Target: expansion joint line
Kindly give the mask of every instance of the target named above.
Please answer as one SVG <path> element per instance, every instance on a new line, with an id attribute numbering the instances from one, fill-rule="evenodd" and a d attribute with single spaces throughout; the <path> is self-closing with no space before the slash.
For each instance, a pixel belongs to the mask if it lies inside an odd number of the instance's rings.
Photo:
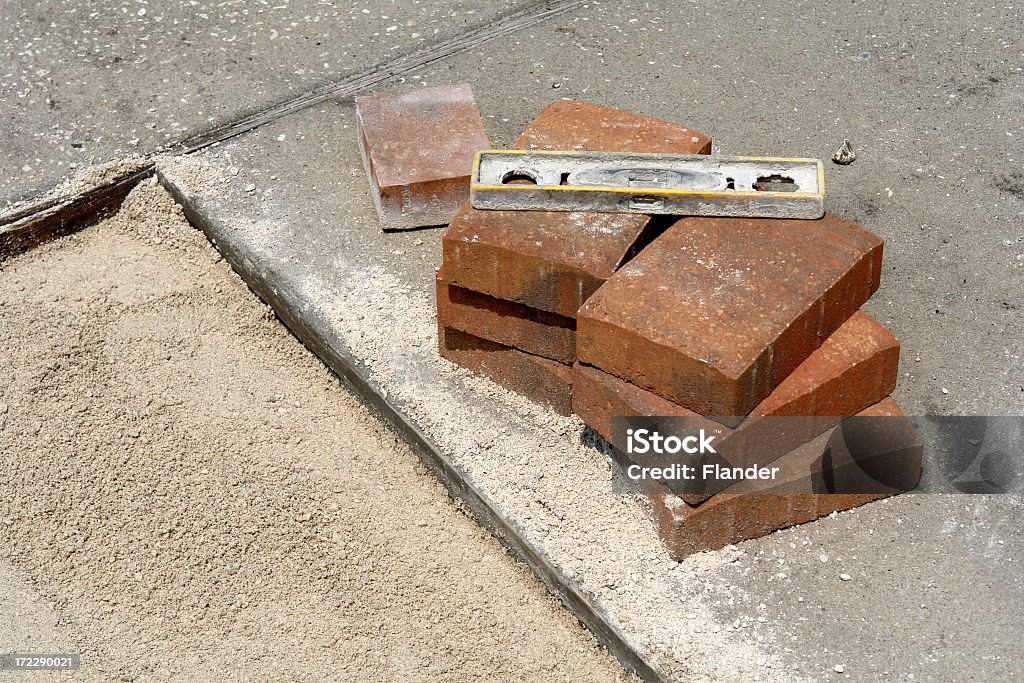
<path id="1" fill-rule="evenodd" d="M 157 154 L 183 155 L 195 152 L 245 133 L 299 111 L 330 100 L 343 101 L 371 87 L 474 48 L 492 40 L 523 30 L 586 4 L 590 0 L 542 0 L 450 38 L 378 63 L 373 66 L 247 115 L 211 130 L 205 131 L 158 150 Z M 57 198 L 35 203 L 0 218 L 0 260 L 5 256 L 5 233 L 12 229 L 36 232 L 40 224 L 64 223 L 82 217 L 80 211 L 66 209 L 79 205 L 99 206 L 106 199 L 114 201 L 142 179 L 154 173 L 155 163 L 150 161 L 132 172 L 91 188 L 69 200 Z"/>
<path id="2" fill-rule="evenodd" d="M 402 55 L 303 94 L 286 100 L 233 122 L 183 141 L 169 151 L 173 153 L 191 153 L 246 132 L 296 112 L 330 100 L 344 100 L 378 84 L 477 47 L 487 42 L 536 25 L 547 19 L 570 11 L 588 2 L 588 0 L 543 0 L 518 11 L 444 41 Z"/>

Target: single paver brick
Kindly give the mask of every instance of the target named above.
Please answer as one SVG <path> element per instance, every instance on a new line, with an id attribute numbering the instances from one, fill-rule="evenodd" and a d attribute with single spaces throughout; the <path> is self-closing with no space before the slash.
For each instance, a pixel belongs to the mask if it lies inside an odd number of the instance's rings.
<path id="1" fill-rule="evenodd" d="M 777 530 L 823 517 L 834 511 L 849 509 L 894 494 L 890 493 L 750 493 L 755 484 L 745 481 L 731 486 L 697 506 L 690 505 L 677 496 L 666 494 L 651 495 L 651 502 L 658 531 L 671 556 L 678 561 L 693 553 L 721 548 L 729 544 L 760 537 Z M 774 464 L 782 468 L 780 475 L 809 480 L 809 473 L 820 472 L 823 454 L 828 448 L 831 436 L 829 432 L 789 453 Z M 900 462 L 889 462 L 890 468 L 904 471 L 903 480 L 912 488 L 920 478 L 923 443 L 912 427 L 903 432 L 904 448 L 892 455 Z M 902 411 L 890 397 L 857 415 L 864 416 L 903 416 Z"/>
<path id="2" fill-rule="evenodd" d="M 416 89 L 397 93 L 388 93 L 356 98 L 356 118 L 359 146 L 371 185 L 373 198 L 383 230 L 389 230 L 447 224 L 469 196 L 469 178 L 476 152 L 491 147 L 469 84 L 458 84 Z"/>
<path id="3" fill-rule="evenodd" d="M 868 315 L 859 310 L 832 335 L 751 412 L 750 417 L 767 416 L 845 416 L 854 415 L 890 395 L 895 388 L 898 371 L 899 342 L 887 329 Z M 581 388 L 574 396 L 574 412 L 606 440 L 612 441 L 612 416 L 677 416 L 707 420 L 703 426 L 731 432 L 742 429 L 748 418 L 733 430 L 601 370 L 577 363 L 573 371 Z"/>
<path id="4" fill-rule="evenodd" d="M 448 226 L 443 239 L 444 263 L 450 282 L 467 289 L 573 318 L 580 305 L 616 270 L 662 229 L 666 221 L 642 215 L 528 211 L 485 211 L 472 208 L 467 202 Z M 576 101 L 562 101 L 551 104 L 535 118 L 513 146 L 518 149 L 546 149 L 680 153 L 710 153 L 712 139 L 682 126 L 654 118 Z"/>
<path id="5" fill-rule="evenodd" d="M 607 441 L 614 442 L 612 419 L 616 416 L 676 416 L 685 419 L 687 432 L 697 433 L 699 429 L 716 436 L 725 464 L 742 467 L 767 464 L 835 425 L 841 417 L 855 415 L 882 400 L 894 390 L 898 372 L 899 343 L 889 331 L 865 313 L 858 311 L 818 348 L 739 424 L 732 428 L 679 406 L 655 394 L 595 368 L 577 363 L 574 367 L 573 411 Z M 686 502 L 696 504 L 719 491 L 717 487 L 702 492 L 684 494 Z M 791 416 L 822 416 L 821 420 L 788 419 Z M 613 444 L 622 449 L 625 444 Z M 717 480 L 709 483 L 723 485 Z"/>
<path id="6" fill-rule="evenodd" d="M 462 288 L 448 283 L 443 270 L 436 276 L 436 294 L 438 317 L 449 327 L 535 355 L 569 364 L 575 360 L 575 320 Z"/>
<path id="7" fill-rule="evenodd" d="M 597 367 L 705 416 L 746 416 L 858 309 L 878 287 L 882 257 L 883 239 L 849 222 L 827 213 L 821 220 L 718 218 L 685 218 L 676 223 L 607 281 L 578 312 L 577 357 L 582 362 Z"/>
<path id="8" fill-rule="evenodd" d="M 476 373 L 490 378 L 497 383 L 538 403 L 550 406 L 557 414 L 571 415 L 572 372 L 571 366 L 530 354 L 444 326 L 444 322 L 439 320 L 439 351 L 441 356 Z"/>
<path id="9" fill-rule="evenodd" d="M 786 415 L 797 416 L 806 415 L 853 416 L 892 393 L 897 382 L 900 345 L 895 336 L 866 313 L 857 311 L 832 334 L 764 399 L 751 411 L 751 416 Z"/>

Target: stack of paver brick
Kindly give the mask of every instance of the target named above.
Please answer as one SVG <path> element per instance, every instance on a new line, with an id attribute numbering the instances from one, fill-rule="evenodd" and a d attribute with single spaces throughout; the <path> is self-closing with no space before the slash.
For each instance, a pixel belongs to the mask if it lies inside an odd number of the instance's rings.
<path id="1" fill-rule="evenodd" d="M 572 411 L 572 364 L 576 358 L 576 315 L 579 308 L 612 274 L 654 238 L 665 221 L 641 215 L 555 212 L 487 211 L 473 209 L 467 202 L 453 219 L 443 237 L 444 264 L 437 277 L 437 294 L 440 352 L 444 357 L 480 373 L 565 415 Z M 710 154 L 711 138 L 681 126 L 657 119 L 576 101 L 560 101 L 549 106 L 531 123 L 513 146 L 518 149 L 657 152 Z"/>
<path id="2" fill-rule="evenodd" d="M 859 309 L 878 287 L 882 261 L 882 239 L 832 214 L 818 220 L 653 217 L 633 214 L 476 210 L 464 201 L 443 236 L 443 264 L 436 279 L 440 355 L 565 414 L 575 412 L 606 440 L 613 441 L 612 416 L 680 416 L 730 445 L 728 465 L 773 464 L 781 469 L 780 484 L 829 467 L 823 459 L 839 416 L 890 416 L 903 414 L 889 396 L 896 384 L 899 347 L 895 337 Z M 486 139 L 468 86 L 448 86 L 358 102 L 361 142 L 384 229 L 426 224 L 451 214 L 468 191 L 467 160 Z M 664 541 L 676 557 L 754 537 L 880 497 L 884 493 L 752 493 L 751 483 L 711 483 L 700 493 L 652 496 L 655 518 Z M 582 102 L 560 101 L 543 110 L 514 144 L 516 148 L 710 154 L 711 138 L 677 124 Z M 407 165 L 403 137 L 388 138 L 389 125 L 444 140 L 441 158 L 419 156 Z M 894 464 L 902 489 L 914 486 L 920 474 L 921 443 L 911 428 Z M 808 423 L 807 429 L 777 430 L 773 416 L 827 416 L 832 421 Z"/>
<path id="3" fill-rule="evenodd" d="M 889 396 L 896 384 L 899 344 L 885 328 L 858 309 L 878 287 L 882 258 L 882 239 L 852 223 L 829 214 L 817 221 L 770 219 L 682 218 L 606 282 L 579 310 L 573 406 L 576 413 L 609 441 L 612 415 L 668 415 L 694 418 L 723 442 L 733 442 L 729 465 L 765 464 L 765 449 L 782 466 L 783 478 L 805 476 L 819 464 L 830 439 L 821 422 L 807 421 L 817 432 L 774 435 L 772 416 L 894 416 L 903 414 Z M 884 494 L 749 494 L 752 483 L 737 484 L 696 494 L 652 497 L 661 535 L 675 556 L 722 546 L 868 502 Z M 916 435 L 908 434 L 911 447 L 900 452 L 891 466 L 912 486 L 920 472 L 921 447 Z"/>

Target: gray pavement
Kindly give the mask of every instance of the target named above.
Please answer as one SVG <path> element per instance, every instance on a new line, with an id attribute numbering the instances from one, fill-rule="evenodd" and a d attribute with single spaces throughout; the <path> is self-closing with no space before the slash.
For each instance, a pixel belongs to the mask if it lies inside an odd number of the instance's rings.
<path id="1" fill-rule="evenodd" d="M 0 213 L 6 204 L 34 196 L 79 168 L 133 154 L 146 153 L 416 48 L 451 37 L 528 4 L 525 0 L 435 0 L 427 3 L 386 0 L 346 3 L 305 0 L 202 1 L 192 2 L 117 0 L 6 0 L 0 4 L 0 178 Z"/>
<path id="2" fill-rule="evenodd" d="M 717 596 L 718 618 L 754 639 L 761 638 L 790 655 L 794 670 L 816 677 L 861 681 L 1019 681 L 1024 663 L 1019 644 L 1024 628 L 1024 583 L 1017 569 L 1024 554 L 1024 533 L 1019 526 L 1024 507 L 1019 497 L 971 495 L 904 495 L 742 544 L 746 554 L 716 575 L 707 589 Z"/>

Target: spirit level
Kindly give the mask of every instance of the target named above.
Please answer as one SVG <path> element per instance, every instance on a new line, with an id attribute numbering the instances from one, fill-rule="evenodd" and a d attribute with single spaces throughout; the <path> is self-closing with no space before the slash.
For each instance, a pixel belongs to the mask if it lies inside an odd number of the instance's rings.
<path id="1" fill-rule="evenodd" d="M 595 212 L 816 219 L 823 215 L 824 182 L 822 162 L 815 159 L 589 152 L 486 150 L 477 153 L 471 179 L 471 204 L 478 209 Z"/>

